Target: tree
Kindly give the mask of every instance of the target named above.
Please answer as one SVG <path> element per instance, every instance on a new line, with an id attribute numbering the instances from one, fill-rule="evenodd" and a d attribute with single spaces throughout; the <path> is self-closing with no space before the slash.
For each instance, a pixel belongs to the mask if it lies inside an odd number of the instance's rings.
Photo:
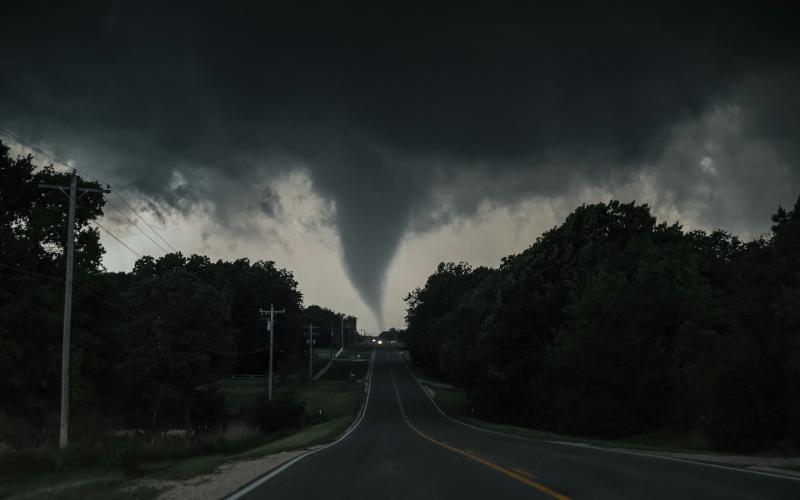
<path id="1" fill-rule="evenodd" d="M 60 192 L 38 188 L 39 183 L 69 185 L 69 175 L 57 173 L 52 167 L 36 168 L 30 156 L 11 158 L 8 147 L 0 142 L 0 281 L 3 285 L 0 289 L 0 402 L 0 412 L 36 422 L 41 429 L 58 406 L 59 392 L 63 297 L 64 249 L 66 238 L 67 200 Z M 101 272 L 100 261 L 103 251 L 97 230 L 89 226 L 91 221 L 102 215 L 103 195 L 92 193 L 82 197 L 76 208 L 75 225 L 75 282 L 82 283 Z M 79 346 L 84 341 L 79 331 L 75 331 L 75 341 Z M 80 185 L 98 186 L 79 178 Z M 73 310 L 80 312 L 80 305 L 76 303 Z M 80 315 L 76 314 L 76 322 L 80 322 Z"/>
<path id="2" fill-rule="evenodd" d="M 123 391 L 126 404 L 125 412 L 131 425 L 154 429 L 184 424 L 189 418 L 188 411 L 198 388 L 215 381 L 228 371 L 233 358 L 216 352 L 233 352 L 234 331 L 231 327 L 228 309 L 222 297 L 214 288 L 179 268 L 158 276 L 137 280 L 126 293 L 129 312 L 137 320 L 125 350 L 127 354 L 119 367 L 124 380 Z"/>
<path id="3" fill-rule="evenodd" d="M 647 206 L 614 202 L 580 206 L 559 226 L 546 232 L 524 252 L 504 258 L 498 270 L 471 270 L 467 264 L 442 264 L 423 287 L 412 291 L 406 299 L 409 346 L 415 362 L 467 390 L 472 407 L 484 418 L 557 431 L 604 437 L 616 437 L 660 429 L 702 430 L 714 448 L 744 452 L 765 449 L 783 441 L 790 448 L 800 442 L 800 312 L 800 198 L 792 211 L 780 208 L 773 217 L 772 236 L 745 243 L 724 230 L 684 232 L 679 225 L 658 224 Z"/>

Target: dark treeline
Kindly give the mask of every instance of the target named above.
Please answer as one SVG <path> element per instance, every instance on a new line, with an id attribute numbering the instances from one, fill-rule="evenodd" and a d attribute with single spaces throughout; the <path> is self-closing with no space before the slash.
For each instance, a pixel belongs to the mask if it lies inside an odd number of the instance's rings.
<path id="1" fill-rule="evenodd" d="M 800 437 L 800 199 L 792 211 L 777 209 L 770 235 L 747 243 L 724 231 L 683 231 L 679 225 L 658 224 L 647 206 L 616 202 L 580 206 L 559 226 L 548 231 L 524 252 L 504 258 L 498 269 L 472 268 L 464 263 L 442 263 L 423 288 L 412 291 L 407 298 L 408 345 L 414 362 L 465 388 L 475 413 L 483 418 L 563 433 L 609 438 L 628 436 L 653 431 L 702 432 L 711 446 L 720 450 L 753 451 L 774 448 L 797 449 Z"/>
<path id="2" fill-rule="evenodd" d="M 102 194 L 86 194 L 77 205 L 71 360 L 71 409 L 73 434 L 80 435 L 83 428 L 131 428 L 154 430 L 175 427 L 186 428 L 213 425 L 224 407 L 213 382 L 233 373 L 265 374 L 267 327 L 258 310 L 273 304 L 287 313 L 275 317 L 275 366 L 279 381 L 302 377 L 308 370 L 302 326 L 311 321 L 340 327 L 340 314 L 314 306 L 305 308 L 293 274 L 269 261 L 250 262 L 246 259 L 213 262 L 206 256 L 171 253 L 156 259 L 146 256 L 137 260 L 131 273 L 107 273 L 100 262 L 104 251 L 92 221 L 103 215 L 104 200 Z M 11 158 L 7 147 L 0 143 L 0 437 L 7 442 L 51 442 L 57 425 L 59 407 L 67 200 L 61 192 L 39 189 L 39 183 L 69 185 L 69 177 L 48 167 L 36 168 L 29 157 Z M 330 343 L 330 335 L 318 339 L 317 346 Z M 355 330 L 355 318 L 348 316 L 346 324 Z M 81 179 L 81 186 L 94 185 Z"/>
<path id="3" fill-rule="evenodd" d="M 356 339 L 357 333 L 357 318 L 348 315 L 342 316 L 342 314 L 320 306 L 313 305 L 308 307 L 304 311 L 304 316 L 305 320 L 304 331 L 307 339 L 309 325 L 313 326 L 314 337 L 315 341 L 314 347 L 332 348 L 337 349 L 343 346 L 342 341 L 342 330 L 344 330 L 344 335 L 345 345 L 348 345 Z"/>

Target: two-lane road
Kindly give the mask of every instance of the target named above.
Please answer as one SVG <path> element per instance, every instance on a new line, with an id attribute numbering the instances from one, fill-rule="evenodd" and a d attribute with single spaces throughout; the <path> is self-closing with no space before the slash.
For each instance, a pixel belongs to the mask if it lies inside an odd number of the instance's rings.
<path id="1" fill-rule="evenodd" d="M 430 400 L 395 351 L 387 348 L 377 351 L 372 372 L 367 406 L 363 419 L 347 437 L 335 445 L 306 457 L 270 479 L 242 492 L 237 498 L 258 499 L 417 499 L 614 498 L 674 499 L 679 498 L 726 499 L 800 499 L 800 481 L 779 476 L 594 448 L 523 439 L 473 429 L 445 417 Z"/>

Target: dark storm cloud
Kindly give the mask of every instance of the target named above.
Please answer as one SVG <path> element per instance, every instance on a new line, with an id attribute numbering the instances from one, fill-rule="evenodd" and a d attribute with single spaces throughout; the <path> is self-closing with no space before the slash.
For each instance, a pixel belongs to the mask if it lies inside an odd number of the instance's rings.
<path id="1" fill-rule="evenodd" d="M 383 274 L 406 230 L 424 230 L 460 214 L 470 214 L 482 199 L 509 201 L 533 194 L 556 195 L 570 182 L 589 183 L 663 161 L 677 124 L 703 120 L 716 106 L 740 105 L 747 118 L 742 134 L 767 141 L 787 164 L 798 165 L 798 39 L 788 3 L 692 3 L 570 4 L 565 7 L 493 5 L 483 8 L 414 6 L 347 6 L 329 2 L 320 8 L 290 8 L 281 3 L 156 3 L 42 4 L 32 2 L 4 8 L 0 37 L 3 42 L 0 112 L 2 126 L 127 181 L 130 186 L 164 204 L 186 211 L 199 201 L 214 201 L 220 221 L 228 221 L 240 209 L 241 191 L 268 176 L 299 166 L 307 169 L 316 190 L 335 204 L 335 222 L 342 241 L 346 269 L 365 301 L 379 314 Z M 660 175 L 679 197 L 687 153 Z M 268 192 L 253 204 L 274 216 L 275 198 Z M 227 178 L 227 192 L 213 181 Z M 176 187 L 176 173 L 186 182 Z"/>

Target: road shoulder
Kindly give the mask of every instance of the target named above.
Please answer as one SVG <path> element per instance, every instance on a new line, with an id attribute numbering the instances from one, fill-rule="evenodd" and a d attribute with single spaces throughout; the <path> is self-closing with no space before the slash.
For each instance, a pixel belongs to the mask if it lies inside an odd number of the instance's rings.
<path id="1" fill-rule="evenodd" d="M 553 434 L 526 428 L 497 424 L 458 414 L 453 415 L 449 410 L 447 400 L 439 401 L 440 397 L 460 390 L 451 385 L 434 380 L 429 376 L 421 377 L 414 368 L 407 352 L 397 351 L 400 358 L 431 401 L 445 417 L 459 424 L 481 431 L 527 440 L 548 442 L 568 446 L 579 446 L 620 453 L 697 463 L 707 465 L 730 468 L 800 480 L 800 457 L 765 456 L 749 455 L 734 455 L 686 450 L 668 450 L 631 443 L 622 443 L 610 441 L 581 439 Z"/>

